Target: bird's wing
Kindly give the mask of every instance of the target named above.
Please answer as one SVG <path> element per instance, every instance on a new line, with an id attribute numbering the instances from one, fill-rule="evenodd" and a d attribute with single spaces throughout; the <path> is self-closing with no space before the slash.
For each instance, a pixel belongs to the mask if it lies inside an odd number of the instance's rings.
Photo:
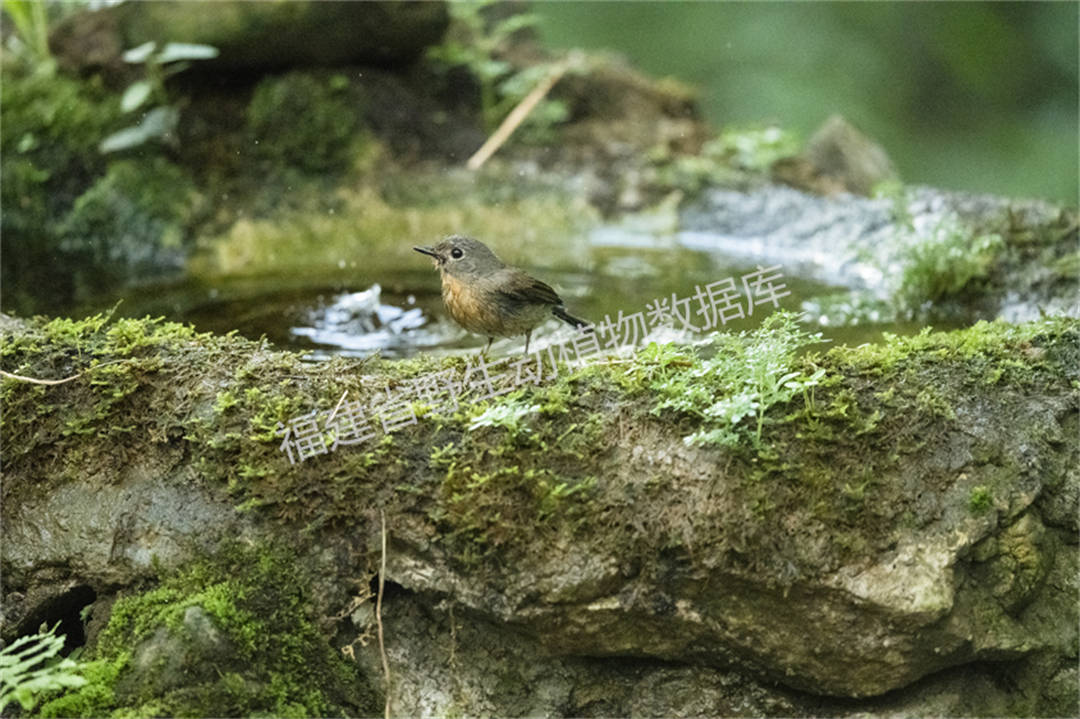
<path id="1" fill-rule="evenodd" d="M 520 271 L 514 271 L 510 281 L 503 282 L 498 292 L 512 302 L 523 304 L 529 304 L 542 303 L 552 305 L 560 305 L 564 303 L 556 292 L 547 284 Z"/>

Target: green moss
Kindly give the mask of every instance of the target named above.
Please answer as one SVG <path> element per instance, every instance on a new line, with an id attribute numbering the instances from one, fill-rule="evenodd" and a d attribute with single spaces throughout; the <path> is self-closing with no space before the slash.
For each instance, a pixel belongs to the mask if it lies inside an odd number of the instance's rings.
<path id="1" fill-rule="evenodd" d="M 235 395 L 230 391 L 226 390 L 218 394 L 213 407 L 215 414 L 223 414 L 236 405 L 240 402 Z"/>
<path id="2" fill-rule="evenodd" d="M 1080 330 L 1073 319 L 1056 318 L 1017 326 L 1002 322 L 981 323 L 966 330 L 943 333 L 924 332 L 914 337 L 888 336 L 882 344 L 835 348 L 821 357 L 803 357 L 804 374 L 816 367 L 827 370 L 813 397 L 793 398 L 784 416 L 773 416 L 772 427 L 755 456 L 736 458 L 748 467 L 747 500 L 759 521 L 771 525 L 775 517 L 828 525 L 834 551 L 815 560 L 820 566 L 839 558 L 871 550 L 880 539 L 882 517 L 911 518 L 919 515 L 900 479 L 927 460 L 923 448 L 940 444 L 948 434 L 963 433 L 957 409 L 975 392 L 983 392 L 988 376 L 1004 413 L 1034 394 L 1051 391 L 1076 373 L 1080 357 Z M 1002 460 L 997 443 L 972 446 L 984 483 L 972 493 L 968 509 L 976 514 L 990 508 L 997 486 L 1008 492 L 1021 470 Z M 919 492 L 953 481 L 950 474 L 931 460 L 919 476 Z"/>
<path id="3" fill-rule="evenodd" d="M 991 314 L 999 303 L 1018 300 L 1042 306 L 1063 307 L 1077 291 L 1076 254 L 1078 225 L 1075 212 L 1063 210 L 1050 220 L 1042 216 L 1034 220 L 1027 212 L 1010 210 L 994 215 L 983 215 L 980 220 L 963 220 L 948 214 L 934 226 L 917 233 L 908 217 L 898 239 L 906 248 L 903 272 L 894 292 L 893 303 L 897 311 L 908 316 L 969 318 Z"/>
<path id="4" fill-rule="evenodd" d="M 306 589 L 311 579 L 303 575 L 287 552 L 272 547 L 237 545 L 226 548 L 213 560 L 201 561 L 163 579 L 157 587 L 118 599 L 86 667 L 87 685 L 44 704 L 41 716 L 216 716 L 221 715 L 328 716 L 374 712 L 375 696 L 354 665 L 345 661 L 313 623 Z M 171 635 L 181 642 L 166 647 L 190 646 L 184 617 L 191 606 L 200 608 L 225 640 L 190 657 L 164 657 L 171 668 L 184 673 L 189 679 L 177 687 L 174 677 L 156 677 L 154 667 L 142 667 L 132 656 L 148 656 L 147 646 Z"/>
<path id="5" fill-rule="evenodd" d="M 5 258 L 2 267 L 3 306 L 27 315 L 47 308 L 38 288 L 49 287 L 51 301 L 65 302 L 74 296 L 75 287 L 58 267 L 67 262 L 56 221 L 66 213 L 80 193 L 103 171 L 104 161 L 96 147 L 119 114 L 118 98 L 106 91 L 98 77 L 86 81 L 38 71 L 31 65 L 14 60 L 10 53 L 5 53 L 0 82 L 0 152 L 3 156 L 0 201 L 4 209 L 0 219 L 0 250 Z"/>
<path id="6" fill-rule="evenodd" d="M 995 381 L 1013 383 L 1031 377 L 1049 361 L 1063 362 L 1070 354 L 1069 342 L 1054 341 L 1053 347 L 1040 347 L 1036 345 L 1046 336 L 1063 333 L 1070 336 L 1076 332 L 1069 318 L 1057 317 L 1018 325 L 999 320 L 992 322 L 981 321 L 966 329 L 953 332 L 933 332 L 932 328 L 926 328 L 917 335 L 903 336 L 883 333 L 883 342 L 852 347 L 842 346 L 832 350 L 831 355 L 845 368 L 878 376 L 889 376 L 912 366 L 912 362 L 969 362 L 974 375 L 993 368 L 1002 369 Z"/>
<path id="7" fill-rule="evenodd" d="M 297 395 L 263 391 L 256 387 L 245 390 L 242 403 L 250 410 L 250 440 L 266 443 L 274 441 L 278 429 L 291 418 L 298 414 L 303 405 L 303 398 Z"/>
<path id="8" fill-rule="evenodd" d="M 432 372 L 464 369 L 465 358 L 417 358 L 403 362 L 334 360 L 314 365 L 236 337 L 210 337 L 152 319 L 109 322 L 101 316 L 84 321 L 39 322 L 0 344 L 5 369 L 41 377 L 63 377 L 105 358 L 122 360 L 66 385 L 47 387 L 3 381 L 5 455 L 14 477 L 56 482 L 86 477 L 86 467 L 114 478 L 128 465 L 100 437 L 118 437 L 129 456 L 161 441 L 170 445 L 145 453 L 162 459 L 161 474 L 191 472 L 246 511 L 311 530 L 357 521 L 357 507 L 378 506 L 428 525 L 432 541 L 463 562 L 498 563 L 568 541 L 625 542 L 644 557 L 667 546 L 734 542 L 766 532 L 787 537 L 781 526 L 827 526 L 834 550 L 819 557 L 800 557 L 801 546 L 787 548 L 775 568 L 764 555 L 747 559 L 788 577 L 785 561 L 806 572 L 888 541 L 880 528 L 918 516 L 910 467 L 929 461 L 924 447 L 940 445 L 950 433 L 963 432 L 959 407 L 992 380 L 994 395 L 1004 408 L 1080 380 L 1080 331 L 1075 320 L 1059 318 L 1018 326 L 987 322 L 963 331 L 888 338 L 881 344 L 801 355 L 808 336 L 780 315 L 754 333 L 718 337 L 704 350 L 652 345 L 631 359 L 567 369 L 542 386 L 524 388 L 487 402 L 463 401 L 454 412 L 442 404 L 417 407 L 417 422 L 370 441 L 289 465 L 278 429 L 300 415 L 334 409 L 343 395 L 366 406 Z M 732 442 L 688 442 L 667 472 L 672 440 L 722 426 L 733 431 Z M 737 422 L 719 422 L 713 406 L 745 393 L 758 405 Z M 935 491 L 956 481 L 955 474 L 929 463 L 919 474 L 919 491 Z M 994 492 L 1013 483 L 1019 468 L 1004 465 L 998 475 L 981 468 L 978 483 Z M 44 448 L 57 458 L 48 477 L 26 471 L 24 454 Z M 977 465 L 1002 464 L 989 441 L 970 449 Z M 726 510 L 722 521 L 710 513 L 708 496 L 722 483 Z"/>
<path id="9" fill-rule="evenodd" d="M 378 436 L 356 445 L 343 445 L 330 452 L 335 439 L 332 428 L 324 427 L 327 452 L 300 460 L 294 451 L 294 465 L 281 447 L 290 423 L 316 411 L 323 422 L 331 410 L 356 403 L 367 407 L 383 393 L 423 373 L 460 365 L 460 358 L 418 359 L 396 363 L 336 359 L 316 365 L 301 362 L 295 354 L 259 351 L 254 344 L 237 339 L 222 343 L 223 361 L 212 382 L 213 392 L 206 395 L 181 422 L 194 467 L 212 483 L 227 490 L 244 511 L 274 511 L 284 519 L 304 518 L 315 526 L 323 523 L 355 520 L 355 507 L 372 501 L 372 495 L 389 499 L 394 487 L 416 488 L 417 482 L 411 463 L 402 457 L 392 435 L 384 434 L 378 419 L 370 418 Z M 430 408 L 414 405 L 419 421 L 397 431 L 425 438 L 442 418 L 430 414 Z"/>
<path id="10" fill-rule="evenodd" d="M 0 145 L 5 156 L 5 165 L 18 160 L 29 161 L 47 173 L 45 180 L 62 183 L 65 178 L 80 177 L 84 180 L 104 165 L 96 147 L 120 113 L 119 100 L 107 91 L 98 77 L 83 81 L 60 74 L 41 73 L 31 64 L 15 61 L 6 53 L 0 86 L 0 109 L 4 130 Z"/>
<path id="11" fill-rule="evenodd" d="M 620 435 L 621 417 L 632 416 L 638 432 L 649 421 L 683 433 L 721 424 L 708 415 L 716 403 L 752 390 L 751 406 L 766 397 L 761 415 L 753 409 L 730 427 L 724 442 L 688 442 L 722 450 L 728 458 L 716 461 L 748 479 L 737 490 L 753 524 L 736 531 L 759 532 L 782 516 L 828 525 L 834 546 L 829 558 L 805 558 L 819 564 L 871 550 L 881 533 L 879 515 L 916 516 L 898 482 L 909 463 L 921 461 L 924 447 L 959 429 L 956 405 L 971 393 L 964 383 L 982 384 L 992 367 L 1002 370 L 991 377 L 1002 392 L 1027 394 L 1080 358 L 1080 335 L 1073 320 L 1059 319 L 1019 327 L 991 322 L 958 332 L 887 338 L 882 345 L 837 348 L 823 356 L 801 352 L 810 336 L 779 315 L 757 332 L 716 338 L 713 356 L 674 346 L 649 346 L 627 363 L 603 363 L 563 374 L 554 382 L 464 410 L 433 439 L 424 461 L 441 479 L 429 516 L 440 528 L 440 538 L 467 562 L 502 557 L 528 535 L 530 547 L 552 532 L 565 536 L 579 531 L 573 514 L 612 523 L 643 521 L 626 515 L 609 487 L 617 468 L 605 483 L 595 484 L 579 469 L 586 456 L 591 471 L 603 471 L 605 454 Z M 669 508 L 654 538 L 658 546 L 678 546 L 691 519 Z M 679 493 L 669 479 L 657 478 L 655 492 Z M 950 479 L 930 473 L 925 479 L 929 486 Z M 1001 482 L 1007 482 L 1012 469 L 1003 468 Z M 631 490 L 640 502 L 641 487 Z"/>
<path id="12" fill-rule="evenodd" d="M 76 265 L 76 274 L 82 296 L 90 296 L 120 282 L 170 274 L 182 268 L 190 233 L 200 202 L 194 183 L 183 170 L 163 158 L 155 157 L 148 160 L 118 160 L 110 164 L 105 174 L 80 196 L 59 226 L 60 241 Z"/>
<path id="13" fill-rule="evenodd" d="M 760 127 L 726 127 L 716 139 L 707 143 L 703 149 L 704 155 L 722 159 L 727 165 L 763 172 L 767 170 L 779 159 L 796 155 L 801 149 L 802 141 L 795 133 L 776 126 Z"/>
<path id="14" fill-rule="evenodd" d="M 573 372 L 564 367 L 557 378 L 543 387 L 528 387 L 494 400 L 464 405 L 454 416 L 441 418 L 442 428 L 425 462 L 436 476 L 435 501 L 426 514 L 440 529 L 439 541 L 447 545 L 457 558 L 471 565 L 507 551 L 519 551 L 521 536 L 545 537 L 571 533 L 586 520 L 597 485 L 595 474 L 582 472 L 585 455 L 595 462 L 612 442 L 610 428 L 614 418 L 595 411 L 568 425 L 564 415 L 587 412 L 593 393 L 588 370 Z"/>
<path id="15" fill-rule="evenodd" d="M 36 443 L 80 436 L 97 441 L 136 430 L 133 418 L 134 395 L 145 391 L 150 378 L 163 368 L 161 353 L 173 351 L 207 336 L 196 334 L 190 327 L 157 319 L 119 319 L 109 326 L 110 315 L 99 314 L 82 320 L 58 319 L 41 323 L 36 330 L 10 337 L 0 354 L 15 374 L 27 374 L 44 379 L 57 379 L 83 373 L 77 380 L 48 388 L 5 377 L 0 386 L 0 395 L 7 409 L 0 418 L 0 429 L 11 444 L 8 451 L 9 461 L 20 457 Z M 89 392 L 77 392 L 74 381 L 90 388 Z M 78 457 L 71 456 L 73 469 L 79 464 Z"/>
<path id="16" fill-rule="evenodd" d="M 801 146 L 801 141 L 789 131 L 776 127 L 747 127 L 726 129 L 717 137 L 705 143 L 700 152 L 685 154 L 676 152 L 666 143 L 651 148 L 648 154 L 657 190 L 678 190 L 692 195 L 709 186 L 744 187 L 749 183 L 763 180 L 772 164 L 778 159 L 795 155 Z"/>
<path id="17" fill-rule="evenodd" d="M 98 659 L 80 663 L 80 671 L 88 683 L 78 690 L 70 692 L 46 702 L 37 712 L 38 716 L 51 718 L 80 717 L 96 717 L 105 716 L 116 703 L 114 688 L 117 679 L 130 660 L 130 652 L 122 651 L 116 653 L 113 659 Z"/>
<path id="18" fill-rule="evenodd" d="M 531 431 L 527 419 L 540 410 L 540 406 L 536 404 L 528 404 L 521 401 L 521 393 L 513 393 L 517 396 L 509 396 L 489 406 L 483 405 L 472 412 L 472 418 L 468 428 L 470 431 L 485 427 L 504 427 L 508 432 L 508 437 L 513 440 L 522 435 Z"/>
<path id="19" fill-rule="evenodd" d="M 313 404 L 324 410 L 331 401 L 329 396 L 313 398 L 284 381 L 257 386 L 267 380 L 265 376 L 261 380 L 255 378 L 233 383 L 216 395 L 208 413 L 191 417 L 185 424 L 185 438 L 196 451 L 196 465 L 216 482 L 220 482 L 233 493 L 244 498 L 247 509 L 262 505 L 290 491 L 296 476 L 288 462 L 280 466 L 286 455 L 277 451 L 283 437 L 279 432 L 290 420 L 310 411 Z"/>
<path id="20" fill-rule="evenodd" d="M 897 295 L 898 303 L 910 312 L 919 313 L 929 304 L 937 304 L 946 299 L 977 292 L 976 282 L 987 279 L 991 269 L 998 264 L 1005 243 L 999 234 L 973 235 L 972 231 L 960 225 L 959 220 L 951 219 L 941 222 L 912 245 L 908 251 Z"/>
<path id="21" fill-rule="evenodd" d="M 300 72 L 293 72 L 280 77 L 267 77 L 257 87 L 247 111 L 248 126 L 259 155 L 281 165 L 290 165 L 312 172 L 345 169 L 368 140 L 359 128 L 362 110 L 347 92 L 348 80 L 339 74 L 327 79 Z"/>
<path id="22" fill-rule="evenodd" d="M 977 486 L 972 489 L 969 498 L 968 506 L 972 514 L 978 515 L 983 514 L 992 507 L 993 501 L 993 497 L 991 492 L 987 486 Z"/>
<path id="23" fill-rule="evenodd" d="M 449 461 L 439 487 L 436 504 L 429 512 L 429 517 L 444 529 L 438 541 L 446 544 L 464 563 L 473 563 L 491 556 L 500 549 L 512 551 L 521 536 L 542 537 L 569 530 L 585 518 L 589 495 L 596 483 L 596 477 L 560 473 L 560 467 L 566 472 L 565 451 L 549 447 L 547 452 L 541 452 L 538 447 L 521 448 L 513 465 L 496 460 L 503 454 L 496 448 L 485 447 L 486 441 L 470 440 L 454 460 L 448 460 L 445 454 L 434 463 Z M 553 463 L 546 467 L 545 458 Z"/>
<path id="24" fill-rule="evenodd" d="M 376 277 L 381 272 L 398 273 L 413 267 L 419 276 L 437 281 L 428 264 L 402 238 L 438 238 L 466 227 L 520 265 L 537 264 L 577 270 L 588 254 L 585 247 L 574 247 L 566 240 L 594 222 L 595 214 L 583 199 L 570 197 L 562 190 L 528 188 L 502 192 L 509 197 L 463 193 L 460 178 L 441 172 L 438 177 L 409 176 L 401 181 L 410 183 L 415 191 L 427 191 L 424 201 L 399 206 L 377 189 L 366 185 L 334 190 L 318 187 L 292 193 L 288 207 L 267 209 L 260 219 L 240 218 L 220 237 L 213 239 L 213 249 L 195 260 L 190 267 L 199 276 L 317 272 L 321 278 L 362 256 L 365 271 Z M 522 184 L 519 178 L 499 177 L 502 187 Z"/>
<path id="25" fill-rule="evenodd" d="M 951 420 L 957 418 L 951 404 L 954 399 L 945 396 L 935 387 L 928 385 L 919 391 L 915 399 L 917 408 L 923 413 L 928 416 Z"/>

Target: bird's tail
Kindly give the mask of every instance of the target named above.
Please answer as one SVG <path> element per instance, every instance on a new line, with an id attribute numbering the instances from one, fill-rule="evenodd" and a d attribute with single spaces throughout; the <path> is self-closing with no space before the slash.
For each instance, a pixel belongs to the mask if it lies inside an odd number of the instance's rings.
<path id="1" fill-rule="evenodd" d="M 573 326 L 577 329 L 588 326 L 590 324 L 583 320 L 570 315 L 562 306 L 556 306 L 551 310 L 555 316 L 561 320 Z"/>

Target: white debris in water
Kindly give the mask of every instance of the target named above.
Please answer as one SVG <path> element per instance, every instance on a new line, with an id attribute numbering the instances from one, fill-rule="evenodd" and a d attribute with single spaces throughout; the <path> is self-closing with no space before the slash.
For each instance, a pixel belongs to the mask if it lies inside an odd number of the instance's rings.
<path id="1" fill-rule="evenodd" d="M 347 355 L 366 355 L 378 350 L 388 350 L 388 354 L 398 354 L 402 348 L 432 345 L 440 342 L 441 336 L 421 329 L 427 323 L 419 306 L 408 309 L 381 303 L 381 285 L 375 284 L 363 291 L 338 295 L 326 306 L 313 309 L 309 313 L 310 326 L 291 327 L 290 332 L 293 336 L 304 337 L 319 345 L 335 348 L 335 353 Z"/>

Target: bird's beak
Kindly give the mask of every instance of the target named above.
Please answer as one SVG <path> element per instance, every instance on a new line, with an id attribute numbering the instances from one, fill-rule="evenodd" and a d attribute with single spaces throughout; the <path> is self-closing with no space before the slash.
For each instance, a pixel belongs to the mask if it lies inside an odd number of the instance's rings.
<path id="1" fill-rule="evenodd" d="M 436 261 L 441 263 L 441 258 L 432 248 L 426 247 L 418 247 L 420 246 L 412 248 L 416 251 L 433 257 Z"/>

